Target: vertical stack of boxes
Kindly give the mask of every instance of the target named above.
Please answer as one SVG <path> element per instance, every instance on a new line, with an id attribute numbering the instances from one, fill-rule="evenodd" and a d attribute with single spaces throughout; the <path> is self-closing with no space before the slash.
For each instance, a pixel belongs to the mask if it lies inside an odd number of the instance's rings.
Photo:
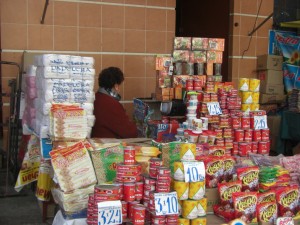
<path id="1" fill-rule="evenodd" d="M 261 81 L 260 90 L 261 94 L 260 95 L 260 104 L 276 103 L 280 103 L 284 101 L 285 99 L 284 91 L 283 78 L 282 66 L 283 60 L 282 56 L 268 55 L 260 55 L 257 59 L 257 63 L 258 77 Z"/>

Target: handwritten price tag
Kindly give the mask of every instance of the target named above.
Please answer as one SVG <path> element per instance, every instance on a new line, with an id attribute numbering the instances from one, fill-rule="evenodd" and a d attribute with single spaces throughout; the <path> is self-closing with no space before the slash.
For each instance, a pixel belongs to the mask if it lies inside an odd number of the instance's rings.
<path id="1" fill-rule="evenodd" d="M 267 121 L 267 116 L 265 115 L 261 116 L 254 116 L 254 128 L 255 130 L 264 129 L 268 128 Z"/>
<path id="2" fill-rule="evenodd" d="M 205 179 L 205 170 L 204 163 L 202 162 L 183 162 L 184 170 L 185 182 L 195 182 L 204 181 Z"/>
<path id="3" fill-rule="evenodd" d="M 177 192 L 171 192 L 169 193 L 156 193 L 154 194 L 155 206 L 156 215 L 163 215 L 178 214 L 178 203 Z"/>
<path id="4" fill-rule="evenodd" d="M 99 202 L 98 205 L 98 225 L 113 225 L 122 224 L 122 206 L 121 201 L 107 201 L 103 202 Z"/>
<path id="5" fill-rule="evenodd" d="M 221 115 L 222 113 L 222 111 L 220 107 L 219 102 L 208 102 L 207 105 L 208 110 L 210 115 Z"/>

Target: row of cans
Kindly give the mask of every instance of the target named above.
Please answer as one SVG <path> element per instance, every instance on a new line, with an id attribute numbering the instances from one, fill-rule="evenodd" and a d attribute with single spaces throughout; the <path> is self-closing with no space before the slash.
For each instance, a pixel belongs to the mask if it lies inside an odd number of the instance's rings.
<path id="1" fill-rule="evenodd" d="M 192 219 L 180 218 L 178 220 L 178 224 L 183 225 L 205 225 L 207 224 L 207 220 L 206 217 L 197 217 L 199 218 Z"/>
<path id="2" fill-rule="evenodd" d="M 234 132 L 234 141 L 237 142 L 241 142 L 262 141 L 269 141 L 270 137 L 270 132 L 269 128 L 264 129 L 257 130 L 249 129 L 244 129 L 246 130 L 239 129 L 235 129 Z"/>
<path id="3" fill-rule="evenodd" d="M 189 199 L 194 200 L 200 200 L 204 198 L 205 194 L 205 181 L 197 182 L 184 182 L 184 173 L 183 166 L 182 162 L 175 162 L 174 165 L 174 170 L 176 174 L 174 174 L 174 179 L 179 179 L 174 181 L 174 190 L 177 192 L 178 200 L 185 200 Z M 202 172 L 205 174 L 205 171 Z"/>
<path id="4" fill-rule="evenodd" d="M 142 168 L 141 164 L 135 163 L 137 164 L 126 164 L 120 163 L 116 165 L 116 181 L 122 183 L 135 182 L 139 182 L 142 180 L 141 171 L 142 173 Z M 125 159 L 125 154 L 124 157 Z"/>
<path id="5" fill-rule="evenodd" d="M 188 219 L 192 220 L 201 217 L 199 218 L 204 218 L 202 217 L 206 216 L 207 210 L 207 198 L 203 198 L 199 200 L 180 200 L 178 206 L 179 204 L 179 215 L 186 219 Z"/>
<path id="6" fill-rule="evenodd" d="M 238 155 L 244 157 L 248 156 L 250 152 L 251 153 L 260 154 L 264 155 L 268 155 L 270 151 L 270 141 L 261 141 L 259 142 L 234 142 L 233 145 L 232 151 L 232 155 Z"/>

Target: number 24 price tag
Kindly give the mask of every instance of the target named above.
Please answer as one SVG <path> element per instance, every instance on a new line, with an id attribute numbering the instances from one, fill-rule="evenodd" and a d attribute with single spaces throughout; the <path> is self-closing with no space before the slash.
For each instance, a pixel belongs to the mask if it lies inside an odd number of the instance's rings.
<path id="1" fill-rule="evenodd" d="M 205 167 L 203 162 L 183 162 L 184 170 L 185 182 L 195 182 L 204 181 L 205 179 Z"/>
<path id="2" fill-rule="evenodd" d="M 264 129 L 268 128 L 267 121 L 267 116 L 265 115 L 261 116 L 254 116 L 254 128 L 255 130 Z"/>
<path id="3" fill-rule="evenodd" d="M 207 105 L 208 110 L 210 115 L 220 115 L 222 114 L 222 110 L 221 110 L 219 102 L 208 102 Z"/>
<path id="4" fill-rule="evenodd" d="M 98 205 L 98 225 L 113 225 L 122 224 L 122 206 L 121 201 L 107 201 L 103 202 L 99 202 Z"/>
<path id="5" fill-rule="evenodd" d="M 169 193 L 155 193 L 154 195 L 155 207 L 156 215 L 163 215 L 178 214 L 178 203 L 177 192 L 171 192 Z"/>

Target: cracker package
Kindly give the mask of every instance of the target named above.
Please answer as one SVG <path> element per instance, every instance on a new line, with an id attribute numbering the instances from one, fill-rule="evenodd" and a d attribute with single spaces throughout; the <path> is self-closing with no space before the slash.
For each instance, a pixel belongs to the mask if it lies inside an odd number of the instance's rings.
<path id="1" fill-rule="evenodd" d="M 250 167 L 237 168 L 237 173 L 238 179 L 242 181 L 242 191 L 258 191 L 259 172 L 259 168 L 257 166 L 254 166 Z"/>
<path id="2" fill-rule="evenodd" d="M 277 205 L 275 201 L 271 202 L 267 202 L 263 203 L 257 205 L 257 214 L 258 222 L 266 222 L 274 224 L 276 222 L 278 210 Z"/>
<path id="3" fill-rule="evenodd" d="M 224 170 L 224 163 L 222 157 L 211 156 L 207 156 L 207 157 L 200 158 L 204 161 L 206 172 L 206 187 L 209 188 L 216 188 L 219 182 L 220 183 L 221 181 L 223 176 Z"/>
<path id="4" fill-rule="evenodd" d="M 174 62 L 189 62 L 190 55 L 190 51 L 186 50 L 174 50 L 173 52 L 173 56 Z"/>
<path id="5" fill-rule="evenodd" d="M 220 196 L 221 205 L 226 209 L 233 207 L 232 194 L 236 192 L 241 192 L 242 188 L 242 182 L 240 181 L 232 181 L 234 182 L 220 183 L 218 185 L 218 189 Z"/>
<path id="6" fill-rule="evenodd" d="M 235 213 L 235 218 L 239 218 L 243 220 L 244 222 L 249 223 L 253 223 L 257 222 L 257 216 L 256 212 L 257 202 L 257 193 L 255 192 L 237 192 L 232 194 L 233 202 Z"/>
<path id="7" fill-rule="evenodd" d="M 193 51 L 194 57 L 194 62 L 197 63 L 206 63 L 207 59 L 206 60 L 207 55 L 206 57 L 206 51 Z"/>
<path id="8" fill-rule="evenodd" d="M 208 38 L 196 37 L 192 37 L 192 50 L 207 50 L 208 46 Z"/>
<path id="9" fill-rule="evenodd" d="M 191 37 L 175 37 L 174 40 L 174 50 L 191 50 Z"/>
<path id="10" fill-rule="evenodd" d="M 223 157 L 224 167 L 224 176 L 223 180 L 227 182 L 233 181 L 233 176 L 235 172 L 235 161 L 233 157 L 231 156 L 225 156 Z"/>
<path id="11" fill-rule="evenodd" d="M 258 204 L 269 202 L 273 202 L 276 201 L 275 191 L 273 190 L 271 190 L 266 192 L 260 193 L 258 193 Z"/>
<path id="12" fill-rule="evenodd" d="M 276 200 L 278 204 L 278 216 L 287 217 L 293 217 L 299 214 L 299 204 L 298 206 L 299 200 L 299 190 L 297 186 L 289 186 L 287 187 L 283 187 L 276 190 Z"/>

